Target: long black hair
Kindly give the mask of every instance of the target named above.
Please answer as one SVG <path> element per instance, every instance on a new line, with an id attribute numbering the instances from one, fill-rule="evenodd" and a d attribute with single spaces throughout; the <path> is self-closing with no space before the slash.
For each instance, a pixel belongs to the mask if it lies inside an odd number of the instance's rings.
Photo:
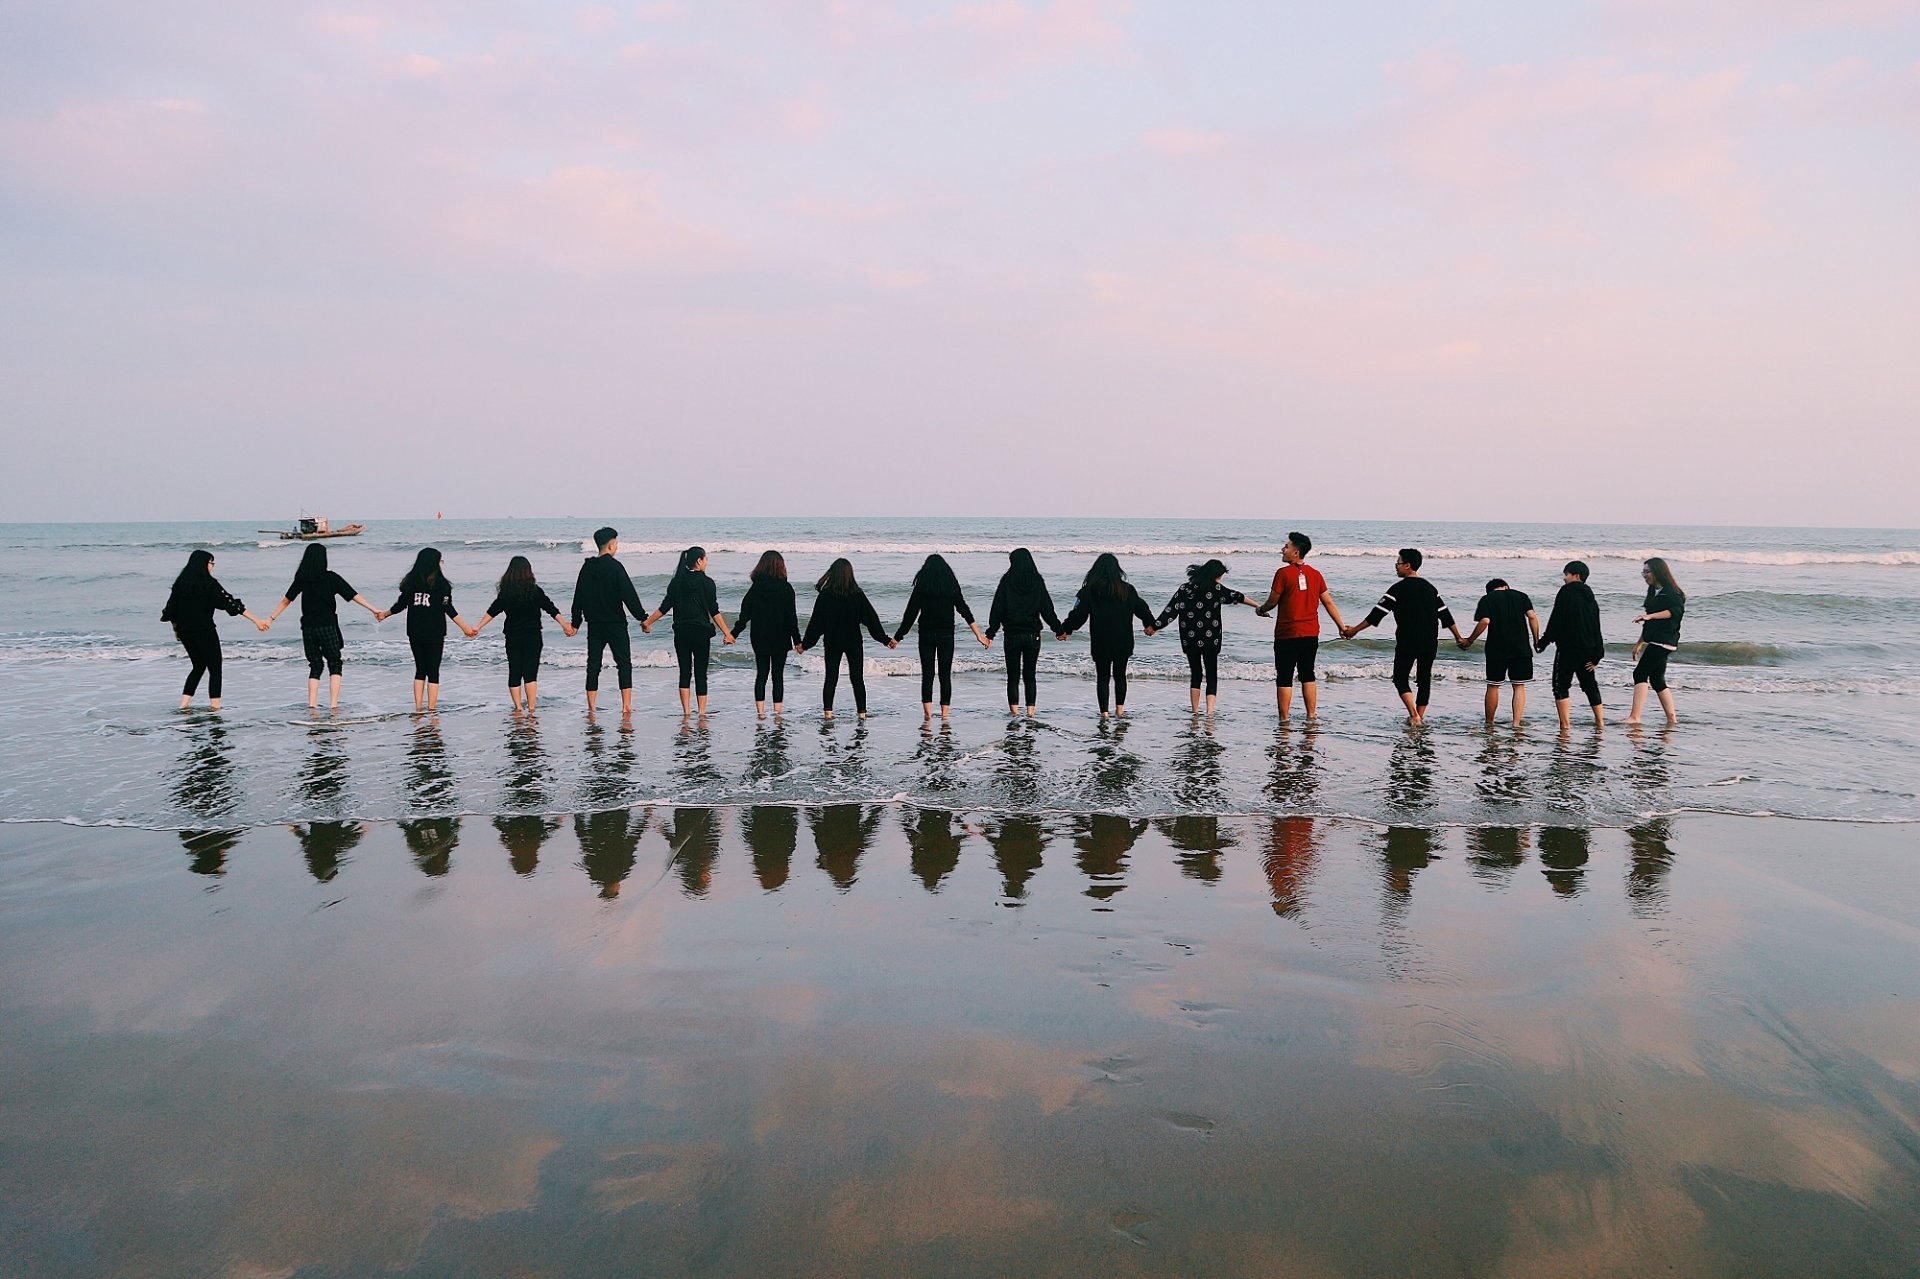
<path id="1" fill-rule="evenodd" d="M 325 575 L 328 570 L 328 557 L 325 545 L 319 542 L 312 542 L 307 545 L 293 580 L 301 582 L 312 581 Z"/>
<path id="2" fill-rule="evenodd" d="M 835 558 L 816 584 L 816 588 L 820 593 L 838 596 L 850 596 L 860 591 L 851 563 L 846 557 Z"/>
<path id="3" fill-rule="evenodd" d="M 678 597 L 680 590 L 685 588 L 687 583 L 696 572 L 696 565 L 707 556 L 704 547 L 695 545 L 685 549 L 681 554 L 669 588 Z"/>
<path id="4" fill-rule="evenodd" d="M 750 575 L 750 581 L 757 582 L 768 579 L 785 582 L 787 578 L 787 570 L 783 555 L 778 550 L 768 549 L 762 554 Z"/>
<path id="5" fill-rule="evenodd" d="M 1217 558 L 1212 558 L 1201 564 L 1189 565 L 1187 569 L 1188 584 L 1196 590 L 1204 589 L 1214 583 L 1228 571 L 1224 562 Z"/>
<path id="6" fill-rule="evenodd" d="M 962 592 L 956 576 L 949 563 L 942 554 L 934 553 L 928 555 L 913 578 L 913 589 L 920 591 L 926 600 L 947 600 L 960 598 Z"/>
<path id="7" fill-rule="evenodd" d="M 210 550 L 200 548 L 192 551 L 186 564 L 173 582 L 173 590 L 178 590 L 211 581 L 211 571 L 209 567 L 215 558 Z"/>
<path id="8" fill-rule="evenodd" d="M 424 547 L 417 554 L 414 563 L 399 583 L 399 590 L 403 593 L 435 591 L 446 586 L 446 580 L 441 569 L 442 554 L 437 548 Z"/>
<path id="9" fill-rule="evenodd" d="M 1097 556 L 1084 578 L 1079 591 L 1080 600 L 1089 602 L 1101 598 L 1121 599 L 1126 595 L 1126 576 L 1116 556 L 1111 551 Z"/>
<path id="10" fill-rule="evenodd" d="M 1029 549 L 1024 547 L 1017 547 L 1009 553 L 1009 569 L 1002 579 L 1004 584 L 1015 590 L 1044 589 L 1044 581 Z"/>
<path id="11" fill-rule="evenodd" d="M 504 599 L 529 595 L 537 589 L 537 580 L 530 562 L 525 555 L 514 555 L 510 560 L 498 583 L 497 594 Z"/>
<path id="12" fill-rule="evenodd" d="M 1646 560 L 1643 566 L 1653 575 L 1654 583 L 1649 588 L 1646 598 L 1646 607 L 1651 608 L 1658 590 L 1663 589 L 1685 602 L 1686 594 L 1678 584 L 1667 561 L 1663 558 L 1654 557 Z"/>

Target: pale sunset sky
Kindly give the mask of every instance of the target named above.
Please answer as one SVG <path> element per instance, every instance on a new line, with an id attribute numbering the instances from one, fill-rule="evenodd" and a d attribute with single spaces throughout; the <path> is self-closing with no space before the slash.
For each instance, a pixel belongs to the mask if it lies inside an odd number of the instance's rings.
<path id="1" fill-rule="evenodd" d="M 884 514 L 1093 515 L 1920 525 L 1920 0 L 1661 0 L 1296 4 L 1218 0 L 863 0 L 611 3 L 0 0 L 0 520 L 286 518 L 298 507 L 340 516 Z"/>

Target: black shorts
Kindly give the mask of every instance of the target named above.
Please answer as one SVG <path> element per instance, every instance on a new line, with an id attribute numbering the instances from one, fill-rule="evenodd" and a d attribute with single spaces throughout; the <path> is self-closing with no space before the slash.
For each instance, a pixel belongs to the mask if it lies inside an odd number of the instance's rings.
<path id="1" fill-rule="evenodd" d="M 1527 649 L 1514 652 L 1496 652 L 1489 650 L 1486 655 L 1486 677 L 1489 684 L 1508 682 L 1523 683 L 1531 681 L 1534 675 L 1533 653 Z"/>
<path id="2" fill-rule="evenodd" d="M 1634 669 L 1632 678 L 1635 684 L 1649 684 L 1656 694 L 1667 690 L 1666 672 L 1672 650 L 1648 643 Z"/>
<path id="3" fill-rule="evenodd" d="M 1289 688 L 1297 675 L 1301 685 L 1317 682 L 1315 661 L 1320 638 L 1316 636 L 1276 638 L 1274 642 L 1274 655 L 1276 671 L 1276 685 Z"/>

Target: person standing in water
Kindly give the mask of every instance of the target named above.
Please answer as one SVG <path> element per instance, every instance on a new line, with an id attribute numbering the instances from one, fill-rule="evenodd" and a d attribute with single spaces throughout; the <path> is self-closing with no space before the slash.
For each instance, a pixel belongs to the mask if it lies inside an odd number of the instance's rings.
<path id="1" fill-rule="evenodd" d="M 934 680 L 937 672 L 940 689 L 941 720 L 949 720 L 952 691 L 952 667 L 955 649 L 956 615 L 965 619 L 976 639 L 984 646 L 988 643 L 963 595 L 958 579 L 943 555 L 930 553 L 914 576 L 907 606 L 893 637 L 896 644 L 918 623 L 923 721 L 931 722 Z"/>
<path id="2" fill-rule="evenodd" d="M 320 677 L 324 665 L 330 677 L 329 709 L 338 708 L 344 657 L 344 641 L 339 627 L 336 600 L 345 599 L 360 605 L 377 618 L 379 611 L 338 574 L 329 569 L 326 546 L 315 541 L 307 546 L 292 583 L 267 620 L 271 625 L 296 597 L 302 600 L 301 629 L 304 652 L 308 663 L 309 709 L 317 708 Z"/>
<path id="3" fill-rule="evenodd" d="M 1222 606 L 1229 603 L 1253 606 L 1242 593 L 1222 585 L 1219 580 L 1227 571 L 1227 566 L 1218 558 L 1187 567 L 1187 581 L 1178 588 L 1156 620 L 1156 628 L 1163 628 L 1177 616 L 1182 649 L 1189 663 L 1191 709 L 1196 715 L 1200 710 L 1203 681 L 1206 700 L 1206 712 L 1210 717 L 1216 709 L 1218 684 L 1218 659 L 1224 636 Z"/>
<path id="4" fill-rule="evenodd" d="M 1282 550 L 1283 567 L 1275 573 L 1268 598 L 1255 611 L 1264 618 L 1278 608 L 1274 642 L 1278 718 L 1285 723 L 1290 717 L 1294 680 L 1297 674 L 1303 694 L 1305 715 L 1309 721 L 1317 719 L 1317 683 L 1316 662 L 1319 643 L 1319 613 L 1323 607 L 1342 634 L 1346 627 L 1322 575 L 1304 562 L 1313 544 L 1307 534 L 1291 531 Z"/>
<path id="5" fill-rule="evenodd" d="M 1568 560 L 1566 567 L 1560 570 L 1560 594 L 1553 596 L 1553 611 L 1547 615 L 1547 627 L 1533 643 L 1533 652 L 1545 653 L 1549 644 L 1553 645 L 1553 706 L 1560 714 L 1560 731 L 1564 733 L 1573 727 L 1573 681 L 1580 680 L 1580 691 L 1587 695 L 1587 704 L 1593 708 L 1593 727 L 1605 727 L 1600 709 L 1600 679 L 1593 673 L 1607 654 L 1607 642 L 1600 636 L 1600 601 L 1593 597 L 1593 588 L 1587 585 L 1587 565 L 1581 560 Z"/>
<path id="6" fill-rule="evenodd" d="M 413 565 L 400 582 L 396 602 L 386 610 L 375 612 L 376 621 L 383 621 L 398 612 L 407 611 L 407 635 L 414 662 L 413 694 L 416 712 L 436 710 L 446 632 L 446 619 L 450 617 L 469 639 L 479 632 L 460 617 L 452 599 L 452 589 L 442 570 L 442 555 L 435 547 L 421 548 Z"/>
<path id="7" fill-rule="evenodd" d="M 543 647 L 542 615 L 553 617 L 568 638 L 578 633 L 575 627 L 561 617 L 559 609 L 539 585 L 529 560 L 524 555 L 513 556 L 498 583 L 496 596 L 472 632 L 477 635 L 494 617 L 504 615 L 503 634 L 507 656 L 509 696 L 517 713 L 523 707 L 529 714 L 537 711 L 537 685 Z"/>
<path id="8" fill-rule="evenodd" d="M 643 621 L 647 615 L 628 574 L 618 560 L 618 533 L 613 527 L 602 527 L 593 534 L 597 553 L 585 559 L 578 574 L 570 611 L 572 625 L 577 628 L 585 621 L 587 631 L 588 659 L 585 686 L 588 715 L 595 714 L 603 657 L 610 649 L 616 667 L 624 717 L 632 713 L 632 667 L 630 637 L 626 614 Z"/>
<path id="9" fill-rule="evenodd" d="M 801 651 L 802 637 L 797 618 L 795 592 L 788 579 L 784 557 L 779 551 L 770 549 L 764 552 L 750 575 L 750 584 L 736 616 L 735 632 L 747 631 L 756 665 L 754 696 L 757 717 L 765 719 L 768 684 L 771 679 L 773 708 L 777 718 L 783 715 L 784 669 L 788 650 Z"/>
<path id="10" fill-rule="evenodd" d="M 1056 635 L 1063 630 L 1043 578 L 1028 549 L 1020 546 L 1009 553 L 1010 567 L 1001 578 L 992 601 L 985 638 L 989 646 L 1000 628 L 1006 630 L 1005 660 L 1010 716 L 1033 715 L 1037 700 L 1037 662 L 1041 646 L 1041 623 Z M 1021 686 L 1024 682 L 1025 702 L 1020 701 Z"/>
<path id="11" fill-rule="evenodd" d="M 1461 647 L 1468 648 L 1484 634 L 1487 638 L 1485 653 L 1487 685 L 1484 702 L 1486 722 L 1491 727 L 1498 715 L 1501 682 L 1512 684 L 1512 721 L 1515 728 L 1521 727 L 1526 701 L 1527 684 L 1533 677 L 1533 654 L 1541 636 L 1539 619 L 1529 596 L 1511 587 L 1503 578 L 1490 579 L 1474 613 L 1475 626 Z"/>
<path id="12" fill-rule="evenodd" d="M 1148 637 L 1158 631 L 1153 614 L 1126 576 L 1116 556 L 1109 552 L 1098 555 L 1083 580 L 1075 604 L 1055 635 L 1061 641 L 1084 624 L 1090 625 L 1090 648 L 1096 676 L 1096 697 L 1101 719 L 1108 718 L 1110 682 L 1115 715 L 1124 716 L 1127 693 L 1127 666 L 1135 647 L 1133 620 L 1138 619 Z"/>
<path id="13" fill-rule="evenodd" d="M 841 660 L 845 659 L 848 681 L 853 691 L 858 715 L 864 720 L 867 712 L 863 646 L 860 632 L 863 628 L 888 649 L 898 644 L 887 636 L 871 602 L 858 585 L 850 561 L 843 557 L 835 559 L 816 584 L 817 596 L 801 646 L 803 653 L 823 638 L 825 642 L 823 696 L 824 717 L 831 719 Z"/>
<path id="14" fill-rule="evenodd" d="M 717 588 L 706 572 L 707 556 L 703 547 L 691 546 L 682 553 L 675 572 L 658 606 L 642 623 L 643 632 L 650 633 L 653 624 L 669 612 L 674 616 L 673 633 L 679 669 L 679 694 L 684 720 L 691 714 L 690 693 L 697 698 L 699 719 L 706 720 L 708 704 L 708 673 L 711 640 L 717 626 L 727 645 L 735 644 L 735 636 L 718 608 Z"/>
<path id="15" fill-rule="evenodd" d="M 1632 620 L 1643 627 L 1634 651 L 1636 663 L 1633 673 L 1634 692 L 1627 725 L 1639 725 L 1649 688 L 1657 697 L 1669 725 L 1677 724 L 1677 717 L 1666 679 L 1668 661 L 1679 642 L 1686 598 L 1664 558 L 1654 557 L 1643 562 L 1643 578 L 1648 586 L 1642 612 Z"/>
<path id="16" fill-rule="evenodd" d="M 1438 652 L 1438 630 L 1442 625 L 1451 632 L 1456 642 L 1464 647 L 1465 640 L 1437 588 L 1417 574 L 1424 558 L 1418 548 L 1401 548 L 1394 568 L 1399 579 L 1385 592 L 1364 621 L 1341 631 L 1345 639 L 1378 624 L 1390 612 L 1396 619 L 1396 638 L 1392 679 L 1407 712 L 1409 725 L 1421 725 L 1430 697 L 1432 667 Z M 1413 689 L 1417 679 L 1417 697 Z"/>
<path id="17" fill-rule="evenodd" d="M 248 618 L 264 633 L 269 624 L 250 613 L 239 599 L 228 593 L 212 575 L 214 555 L 206 549 L 195 549 L 174 582 L 160 619 L 171 624 L 191 663 L 181 696 L 180 709 L 188 709 L 204 673 L 207 678 L 210 710 L 220 710 L 222 694 L 222 651 L 214 616 L 217 611 Z"/>

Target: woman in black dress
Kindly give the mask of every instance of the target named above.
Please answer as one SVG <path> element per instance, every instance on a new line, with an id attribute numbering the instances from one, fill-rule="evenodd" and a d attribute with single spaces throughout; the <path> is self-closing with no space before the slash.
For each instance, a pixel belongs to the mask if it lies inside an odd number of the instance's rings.
<path id="1" fill-rule="evenodd" d="M 787 651 L 802 652 L 802 637 L 797 618 L 795 592 L 788 579 L 784 556 L 771 548 L 763 553 L 750 575 L 750 585 L 743 598 L 734 624 L 736 633 L 743 630 L 748 633 L 756 665 L 754 692 L 757 717 L 765 719 L 768 685 L 771 680 L 773 708 L 776 718 L 783 715 L 784 673 Z"/>
<path id="2" fill-rule="evenodd" d="M 330 710 L 338 706 L 345 646 L 338 622 L 336 599 L 345 599 L 360 605 L 377 617 L 379 611 L 338 574 L 329 568 L 326 547 L 316 542 L 308 545 L 291 584 L 268 619 L 270 625 L 297 597 L 302 600 L 301 633 L 309 674 L 309 709 L 316 708 L 322 667 L 330 674 Z"/>
<path id="3" fill-rule="evenodd" d="M 886 635 L 872 604 L 857 583 L 850 561 L 843 557 L 834 560 L 825 574 L 816 582 L 817 597 L 800 649 L 804 652 L 824 637 L 825 647 L 825 671 L 823 687 L 824 716 L 831 720 L 841 661 L 844 656 L 859 718 L 866 718 L 867 708 L 861 629 L 865 629 L 878 642 L 891 649 L 898 644 Z"/>
<path id="4" fill-rule="evenodd" d="M 930 554 L 915 575 L 906 609 L 893 638 L 897 644 L 918 621 L 923 720 L 930 722 L 932 715 L 933 684 L 937 673 L 940 689 L 941 719 L 949 719 L 957 615 L 963 618 L 984 647 L 987 642 L 964 596 L 952 568 L 941 554 Z"/>
<path id="5" fill-rule="evenodd" d="M 1258 607 L 1238 591 L 1222 586 L 1219 580 L 1227 571 L 1227 566 L 1218 558 L 1188 567 L 1188 580 L 1175 593 L 1156 620 L 1156 627 L 1163 628 L 1177 616 L 1181 645 L 1189 663 L 1192 712 L 1199 713 L 1203 681 L 1208 715 L 1213 715 L 1217 701 L 1218 659 L 1224 636 L 1222 606 L 1229 603 Z"/>
<path id="6" fill-rule="evenodd" d="M 1157 633 L 1154 616 L 1126 577 L 1115 555 L 1105 552 L 1097 557 L 1084 579 L 1075 604 L 1056 635 L 1063 640 L 1082 625 L 1090 623 L 1091 656 L 1095 665 L 1097 700 L 1102 720 L 1108 717 L 1110 682 L 1115 715 L 1124 715 L 1127 692 L 1127 665 L 1134 650 L 1134 621 L 1137 617 L 1149 637 Z"/>
<path id="7" fill-rule="evenodd" d="M 222 691 L 222 653 L 214 613 L 223 611 L 231 615 L 244 616 L 264 632 L 269 624 L 250 613 L 241 601 L 227 592 L 212 575 L 214 556 L 209 550 L 195 549 L 173 584 L 160 620 L 171 624 L 189 659 L 191 665 L 180 700 L 180 709 L 188 708 L 204 673 L 207 677 L 210 710 L 220 710 Z"/>

